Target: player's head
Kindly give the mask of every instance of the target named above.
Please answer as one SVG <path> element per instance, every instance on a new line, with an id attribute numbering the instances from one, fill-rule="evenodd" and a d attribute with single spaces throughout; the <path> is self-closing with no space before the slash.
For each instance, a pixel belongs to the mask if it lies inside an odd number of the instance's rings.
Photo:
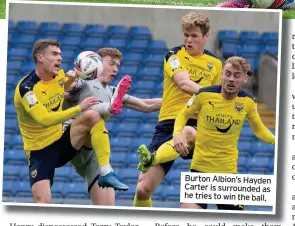
<path id="1" fill-rule="evenodd" d="M 250 71 L 250 67 L 248 63 L 244 58 L 236 56 L 234 56 L 227 59 L 224 64 L 222 75 L 222 88 L 224 93 L 228 95 L 237 94 L 240 88 L 247 82 L 248 78 L 248 74 Z"/>
<path id="2" fill-rule="evenodd" d="M 208 17 L 203 15 L 196 12 L 191 12 L 187 14 L 182 18 L 182 29 L 184 37 L 184 42 L 186 49 L 190 55 L 202 55 L 207 41 L 209 37 L 210 23 Z"/>
<path id="3" fill-rule="evenodd" d="M 62 60 L 60 46 L 59 42 L 55 40 L 43 39 L 39 40 L 34 44 L 33 49 L 33 58 L 37 66 L 38 70 L 42 70 L 42 73 L 47 73 L 55 75 L 57 75 L 60 68 L 61 62 Z"/>
<path id="4" fill-rule="evenodd" d="M 104 67 L 102 73 L 99 77 L 100 81 L 107 84 L 111 82 L 114 78 L 118 72 L 120 64 L 120 62 L 122 58 L 122 54 L 118 49 L 114 48 L 104 48 L 100 49 L 96 52 L 99 54 L 103 61 L 103 65 Z"/>

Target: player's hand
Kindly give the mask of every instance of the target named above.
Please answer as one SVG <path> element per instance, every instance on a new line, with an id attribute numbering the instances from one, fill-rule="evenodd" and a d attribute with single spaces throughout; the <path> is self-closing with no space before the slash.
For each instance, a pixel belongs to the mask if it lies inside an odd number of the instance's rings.
<path id="1" fill-rule="evenodd" d="M 187 143 L 183 134 L 179 134 L 181 135 L 175 135 L 173 138 L 174 143 L 174 147 L 175 151 L 181 155 L 181 156 L 186 157 L 189 153 L 188 147 Z"/>
<path id="2" fill-rule="evenodd" d="M 75 71 L 73 70 L 69 70 L 65 75 L 67 79 L 67 80 L 71 80 L 74 81 L 77 77 L 77 75 Z"/>
<path id="3" fill-rule="evenodd" d="M 97 97 L 88 97 L 84 99 L 79 105 L 81 107 L 82 111 L 84 111 L 91 107 L 92 106 L 99 103 L 99 98 Z"/>

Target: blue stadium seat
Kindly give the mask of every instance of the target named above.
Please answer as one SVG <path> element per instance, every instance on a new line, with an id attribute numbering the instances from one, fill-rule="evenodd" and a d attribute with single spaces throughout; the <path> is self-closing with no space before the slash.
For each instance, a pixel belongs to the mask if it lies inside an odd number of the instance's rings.
<path id="1" fill-rule="evenodd" d="M 3 185 L 2 196 L 5 197 L 9 197 L 14 196 L 14 188 L 13 183 L 15 183 L 11 180 L 5 180 L 3 177 L 4 181 L 3 179 Z"/>
<path id="2" fill-rule="evenodd" d="M 9 34 L 15 33 L 17 31 L 16 28 L 16 24 L 13 20 L 9 20 L 8 26 L 8 30 Z"/>
<path id="3" fill-rule="evenodd" d="M 20 72 L 19 71 L 21 67 L 21 61 L 8 61 L 7 64 L 7 72 L 14 73 Z"/>
<path id="4" fill-rule="evenodd" d="M 132 152 L 135 152 L 135 154 L 139 146 L 143 144 L 147 146 L 148 148 L 152 140 L 151 137 L 138 137 L 135 139 L 133 139 L 132 144 Z M 154 130 L 154 125 L 153 127 L 153 132 Z M 141 127 L 141 126 L 142 125 L 138 126 Z"/>
<path id="5" fill-rule="evenodd" d="M 27 165 L 28 163 L 27 159 L 24 152 L 22 151 L 10 149 L 4 152 L 4 163 L 8 165 Z M 14 149 L 16 149 L 15 147 Z"/>
<path id="6" fill-rule="evenodd" d="M 75 50 L 79 49 L 80 44 L 81 42 L 81 38 L 79 37 L 72 36 L 74 37 L 68 36 L 61 36 L 59 42 L 60 40 L 61 45 L 64 51 L 65 50 Z"/>
<path id="7" fill-rule="evenodd" d="M 162 67 L 163 65 L 164 59 L 164 55 L 162 54 L 149 54 L 143 61 L 144 65 L 147 66 L 153 66 Z"/>
<path id="8" fill-rule="evenodd" d="M 119 49 L 121 52 L 125 52 L 123 51 L 125 50 L 127 41 L 124 39 L 117 39 L 113 38 L 108 40 L 104 43 L 104 46 L 115 48 Z"/>
<path id="9" fill-rule="evenodd" d="M 129 65 L 127 66 L 141 66 L 143 57 L 143 54 L 139 53 L 128 53 L 124 55 L 123 60 L 123 65 L 125 66 Z"/>
<path id="10" fill-rule="evenodd" d="M 153 200 L 157 200 L 162 201 L 163 199 L 163 195 L 162 195 L 164 191 L 165 185 L 161 184 L 160 185 L 159 184 L 154 192 L 153 191 L 152 198 Z"/>
<path id="11" fill-rule="evenodd" d="M 166 180 L 168 184 L 174 185 L 178 185 L 180 184 L 181 176 L 181 172 L 184 172 L 178 169 L 171 169 L 165 177 L 164 180 L 165 178 L 165 182 Z"/>
<path id="12" fill-rule="evenodd" d="M 270 161 L 269 168 L 268 169 L 270 174 L 273 174 L 274 172 L 274 166 L 275 162 L 274 164 L 274 158 L 271 158 Z"/>
<path id="13" fill-rule="evenodd" d="M 15 119 L 6 119 L 5 122 L 5 133 L 8 133 L 13 134 L 19 131 L 18 121 Z"/>
<path id="14" fill-rule="evenodd" d="M 149 52 L 154 54 L 159 53 L 159 54 L 163 54 L 163 58 L 164 56 L 163 52 L 164 53 L 168 51 L 168 48 L 166 42 L 163 40 L 152 40 L 149 45 L 148 48 Z"/>
<path id="15" fill-rule="evenodd" d="M 137 135 L 143 137 L 148 138 L 152 138 L 155 131 L 155 126 L 152 124 L 146 123 L 148 124 L 141 124 L 137 129 Z"/>
<path id="16" fill-rule="evenodd" d="M 51 189 L 51 193 L 53 198 L 63 198 L 64 196 L 64 188 L 66 185 L 66 183 L 62 182 L 57 182 L 55 181 L 52 186 Z"/>
<path id="17" fill-rule="evenodd" d="M 6 150 L 10 149 L 11 146 L 9 145 L 12 143 L 10 143 L 12 136 L 12 134 L 5 133 L 4 140 L 4 149 Z"/>
<path id="18" fill-rule="evenodd" d="M 269 166 L 270 164 L 271 158 L 266 156 L 256 156 L 258 157 L 253 157 L 247 161 L 246 166 L 247 167 L 248 171 L 253 170 L 251 171 L 261 169 L 267 171 L 268 171 Z"/>
<path id="19" fill-rule="evenodd" d="M 239 40 L 239 36 L 237 31 L 235 30 L 220 30 L 218 34 L 218 41 L 220 46 L 222 46 L 223 41 L 224 42 L 228 42 L 237 43 Z"/>
<path id="20" fill-rule="evenodd" d="M 106 123 L 106 128 L 109 132 L 113 130 L 113 128 L 115 125 L 115 123 L 110 121 L 106 121 L 105 125 Z"/>
<path id="21" fill-rule="evenodd" d="M 16 112 L 15 108 L 13 104 L 8 104 L 7 106 L 6 104 L 5 113 L 6 118 L 16 118 Z"/>
<path id="22" fill-rule="evenodd" d="M 96 52 L 99 49 L 103 47 L 104 43 L 104 39 L 99 37 L 88 37 L 84 39 L 82 39 L 80 44 L 83 49 L 85 49 Z"/>
<path id="23" fill-rule="evenodd" d="M 19 33 L 26 34 L 37 34 L 38 32 L 38 27 L 39 29 L 37 22 L 35 21 L 19 21 L 17 25 L 17 29 Z"/>
<path id="24" fill-rule="evenodd" d="M 15 149 L 23 149 L 23 140 L 21 134 L 16 134 L 12 137 L 11 144 L 14 148 Z"/>
<path id="25" fill-rule="evenodd" d="M 136 151 L 135 151 L 128 153 L 128 154 L 126 158 L 125 167 L 129 169 L 133 168 L 136 169 L 138 165 L 139 161 Z M 137 140 L 136 138 L 135 140 Z"/>
<path id="26" fill-rule="evenodd" d="M 278 45 L 264 45 L 266 46 L 262 46 L 260 50 L 260 54 L 269 54 L 275 56 L 279 55 L 278 54 Z"/>
<path id="27" fill-rule="evenodd" d="M 66 72 L 69 70 L 72 70 L 74 67 L 73 62 L 70 63 L 64 62 L 63 61 L 60 67 L 62 69 Z"/>
<path id="28" fill-rule="evenodd" d="M 137 94 L 153 94 L 154 92 L 155 82 L 153 81 L 138 81 L 138 82 L 134 84 L 135 85 L 131 87 L 131 90 L 135 92 Z"/>
<path id="29" fill-rule="evenodd" d="M 265 156 L 269 156 L 273 157 L 274 155 L 274 149 L 275 149 L 274 145 L 265 143 L 261 141 L 254 141 L 256 142 L 252 142 L 252 154 L 256 156 L 261 155 Z"/>
<path id="30" fill-rule="evenodd" d="M 62 30 L 62 28 L 60 24 L 56 22 L 41 22 L 40 25 L 40 33 L 44 35 L 60 35 Z"/>
<path id="31" fill-rule="evenodd" d="M 260 33 L 255 31 L 241 31 L 240 34 L 240 39 L 243 43 L 252 44 L 260 44 Z"/>
<path id="32" fill-rule="evenodd" d="M 179 203 L 180 197 L 180 188 L 177 186 L 169 185 L 165 185 L 162 190 L 163 191 L 162 195 L 164 200 L 167 201 L 178 201 Z"/>
<path id="33" fill-rule="evenodd" d="M 7 83 L 7 88 L 8 90 L 6 92 L 6 104 L 13 104 L 14 95 L 14 91 L 15 85 L 12 89 L 12 87 L 10 85 L 13 83 L 9 83 L 9 85 L 9 87 Z"/>
<path id="34" fill-rule="evenodd" d="M 27 165 L 20 165 L 18 166 L 20 170 L 20 178 L 24 181 L 28 181 L 30 180 L 29 175 L 29 169 Z M 19 152 L 23 152 L 23 150 L 18 150 Z"/>
<path id="35" fill-rule="evenodd" d="M 132 142 L 132 140 L 131 138 L 121 137 L 113 138 L 113 136 L 110 140 L 110 143 L 112 152 L 117 152 L 121 151 L 124 152 L 128 152 L 130 150 Z"/>
<path id="36" fill-rule="evenodd" d="M 135 137 L 137 132 L 138 127 L 138 123 L 130 122 L 132 123 L 121 123 L 116 126 L 116 131 L 112 131 L 118 136 L 125 137 Z"/>
<path id="37" fill-rule="evenodd" d="M 83 25 L 78 23 L 64 23 L 62 29 L 63 35 L 70 36 L 79 36 L 83 35 L 84 29 Z"/>
<path id="38" fill-rule="evenodd" d="M 35 69 L 36 65 L 33 61 L 23 61 L 21 65 L 20 71 L 22 75 L 23 74 L 24 75 L 29 73 Z"/>
<path id="39" fill-rule="evenodd" d="M 8 75 L 6 79 L 6 89 L 12 91 L 13 91 L 13 96 L 14 94 L 14 90 L 16 86 L 19 81 L 19 76 Z M 8 95 L 8 94 L 9 93 L 5 94 Z"/>
<path id="40" fill-rule="evenodd" d="M 15 165 L 8 165 L 4 164 L 3 171 L 3 179 L 6 180 L 21 180 L 20 175 L 20 170 L 19 166 Z"/>
<path id="41" fill-rule="evenodd" d="M 66 198 L 70 198 L 83 199 L 89 198 L 87 185 L 86 184 L 85 182 L 82 183 L 76 182 L 72 183 L 66 183 L 64 187 L 64 193 L 66 196 Z"/>
<path id="42" fill-rule="evenodd" d="M 106 27 L 104 25 L 100 24 L 86 24 L 84 33 L 85 33 L 86 36 L 93 37 L 98 37 L 102 38 L 106 36 L 107 32 L 106 31 Z"/>
<path id="43" fill-rule="evenodd" d="M 136 168 L 132 168 L 128 167 L 130 168 L 124 168 L 119 171 L 121 172 L 118 172 L 118 177 L 119 175 L 120 179 L 124 181 L 124 183 L 128 184 L 133 183 L 133 184 L 137 183 L 138 178 L 140 171 Z"/>
<path id="44" fill-rule="evenodd" d="M 62 181 L 66 182 L 70 180 L 70 176 L 72 169 L 71 165 L 70 167 L 66 166 L 64 166 L 62 167 L 56 168 L 55 170 L 54 177 L 55 181 Z"/>
<path id="45" fill-rule="evenodd" d="M 137 111 L 130 109 L 126 109 L 124 115 L 124 122 L 141 122 L 142 120 L 142 118 L 145 113 Z"/>
<path id="46" fill-rule="evenodd" d="M 131 40 L 127 42 L 126 50 L 127 48 L 129 51 L 130 52 L 138 53 L 142 53 L 146 52 L 149 44 L 149 41 L 147 40 Z"/>
<path id="47" fill-rule="evenodd" d="M 126 39 L 128 37 L 129 29 L 127 26 L 123 25 L 109 25 L 107 29 L 107 33 L 110 38 L 115 39 L 113 38 L 118 39 Z"/>
<path id="48" fill-rule="evenodd" d="M 116 192 L 116 200 L 132 200 L 134 199 L 134 195 L 136 191 L 136 186 L 135 184 L 131 184 L 127 186 L 129 186 L 129 187 L 128 191 L 120 192 Z"/>
<path id="49" fill-rule="evenodd" d="M 163 79 L 163 71 L 162 67 L 154 66 L 145 66 L 145 67 L 139 70 L 137 74 L 137 78 L 142 81 L 144 80 L 144 83 L 146 83 L 146 81 L 159 81 Z M 153 88 L 155 87 L 150 87 Z"/>
<path id="50" fill-rule="evenodd" d="M 261 37 L 261 41 L 266 45 L 270 44 L 273 45 L 278 45 L 279 38 L 279 34 L 276 32 L 265 32 L 263 33 L 262 33 Z"/>
<path id="51" fill-rule="evenodd" d="M 11 60 L 22 61 L 26 60 L 28 56 L 31 56 L 30 53 L 29 49 L 25 48 L 22 48 L 18 47 L 16 48 L 12 48 L 8 49 L 8 60 Z"/>
<path id="52" fill-rule="evenodd" d="M 134 26 L 130 27 L 130 29 L 129 36 L 133 39 L 143 39 L 150 40 L 152 37 L 151 31 L 150 31 L 149 27 L 145 26 Z"/>
<path id="53" fill-rule="evenodd" d="M 258 56 L 252 57 L 248 57 L 247 55 L 245 56 L 242 55 L 242 57 L 243 57 L 247 60 L 250 65 L 251 71 L 253 72 L 257 72 L 259 68 L 259 58 Z"/>
<path id="54" fill-rule="evenodd" d="M 144 119 L 143 117 L 144 123 L 147 123 L 154 124 L 158 122 L 159 111 L 155 112 L 153 112 L 145 114 L 144 115 Z"/>
<path id="55" fill-rule="evenodd" d="M 77 173 L 75 169 L 71 168 L 73 169 L 70 171 L 70 173 L 69 177 L 70 181 L 75 182 L 83 182 L 85 183 L 84 179 Z"/>
<path id="56" fill-rule="evenodd" d="M 246 152 L 251 150 L 251 141 L 239 141 L 238 144 L 238 150 L 241 152 Z"/>
<path id="57" fill-rule="evenodd" d="M 226 58 L 236 55 L 237 55 L 237 44 L 235 43 L 227 42 L 223 42 L 222 47 L 222 56 Z"/>
<path id="58" fill-rule="evenodd" d="M 72 50 L 65 50 L 63 51 L 62 52 L 62 62 L 67 63 L 73 63 L 77 55 L 78 55 L 76 51 Z"/>
<path id="59" fill-rule="evenodd" d="M 238 55 L 247 56 L 256 56 L 260 54 L 260 45 L 258 44 L 241 44 L 237 46 L 237 53 Z"/>
<path id="60" fill-rule="evenodd" d="M 12 34 L 11 41 L 12 45 L 17 47 L 32 48 L 34 43 L 35 43 L 36 39 L 37 38 L 33 35 L 27 34 L 19 34 L 15 33 L 17 34 Z"/>
<path id="61" fill-rule="evenodd" d="M 112 167 L 116 167 L 121 168 L 125 166 L 126 154 L 127 153 L 121 152 L 112 152 L 111 155 L 110 160 Z"/>
<path id="62" fill-rule="evenodd" d="M 245 168 L 248 160 L 248 157 L 243 155 L 240 155 L 238 158 L 238 167 Z"/>
<path id="63" fill-rule="evenodd" d="M 32 194 L 29 181 L 24 181 L 18 182 L 20 181 L 15 181 L 13 184 L 15 191 L 15 196 L 18 197 L 32 197 Z"/>
<path id="64" fill-rule="evenodd" d="M 184 170 L 185 171 L 189 171 L 190 166 L 191 162 L 191 159 L 184 159 L 180 157 L 179 157 L 175 160 L 174 161 L 173 168 L 176 169 Z"/>
<path id="65" fill-rule="evenodd" d="M 243 138 L 247 138 L 252 139 L 254 135 L 254 134 L 251 128 L 249 127 L 243 127 L 241 131 L 240 137 Z"/>
<path id="66" fill-rule="evenodd" d="M 124 66 L 124 65 L 119 69 L 118 76 L 121 75 L 129 75 L 133 78 L 132 79 L 137 76 L 136 75 L 136 74 L 138 70 L 138 67 L 136 66 L 130 66 L 128 65 Z"/>

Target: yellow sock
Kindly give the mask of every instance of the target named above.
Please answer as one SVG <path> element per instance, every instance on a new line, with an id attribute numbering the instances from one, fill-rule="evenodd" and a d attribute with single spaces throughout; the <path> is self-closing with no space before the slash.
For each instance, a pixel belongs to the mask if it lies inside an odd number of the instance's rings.
<path id="1" fill-rule="evenodd" d="M 93 148 L 95 151 L 97 160 L 100 166 L 102 166 L 106 165 L 110 163 L 110 154 L 111 150 L 110 149 L 110 145 L 108 131 L 106 130 L 104 120 L 101 120 L 95 124 L 92 128 L 90 132 L 91 137 L 91 141 Z"/>
<path id="2" fill-rule="evenodd" d="M 133 205 L 135 207 L 152 207 L 152 199 L 150 198 L 147 200 L 142 201 L 137 199 L 136 195 L 135 194 Z"/>
<path id="3" fill-rule="evenodd" d="M 162 144 L 156 152 L 154 157 L 153 164 L 154 165 L 161 163 L 169 162 L 170 161 L 174 160 L 179 157 L 179 155 L 174 149 L 174 144 L 173 140 L 171 140 L 167 142 L 163 144 Z"/>

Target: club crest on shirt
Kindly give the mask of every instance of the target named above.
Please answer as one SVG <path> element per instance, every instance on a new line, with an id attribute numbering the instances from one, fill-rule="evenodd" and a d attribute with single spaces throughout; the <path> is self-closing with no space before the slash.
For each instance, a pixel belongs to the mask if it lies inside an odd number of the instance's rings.
<path id="1" fill-rule="evenodd" d="M 177 56 L 174 56 L 169 59 L 169 63 L 172 69 L 175 70 L 179 68 L 180 68 L 180 64 L 179 60 Z"/>
<path id="2" fill-rule="evenodd" d="M 58 79 L 58 82 L 61 88 L 64 84 L 64 79 L 60 79 L 59 81 Z"/>
<path id="3" fill-rule="evenodd" d="M 31 173 L 31 177 L 34 178 L 37 176 L 37 169 L 34 169 Z"/>
<path id="4" fill-rule="evenodd" d="M 28 91 L 30 92 L 27 92 L 24 96 L 30 108 L 36 105 L 37 103 L 38 105 L 38 103 L 37 99 L 35 95 L 32 91 Z"/>
<path id="5" fill-rule="evenodd" d="M 207 62 L 207 66 L 209 71 L 212 71 L 213 67 L 213 64 L 211 62 Z"/>
<path id="6" fill-rule="evenodd" d="M 244 108 L 244 104 L 242 103 L 236 102 L 235 105 L 235 110 L 239 113 L 241 113 L 242 112 Z"/>

